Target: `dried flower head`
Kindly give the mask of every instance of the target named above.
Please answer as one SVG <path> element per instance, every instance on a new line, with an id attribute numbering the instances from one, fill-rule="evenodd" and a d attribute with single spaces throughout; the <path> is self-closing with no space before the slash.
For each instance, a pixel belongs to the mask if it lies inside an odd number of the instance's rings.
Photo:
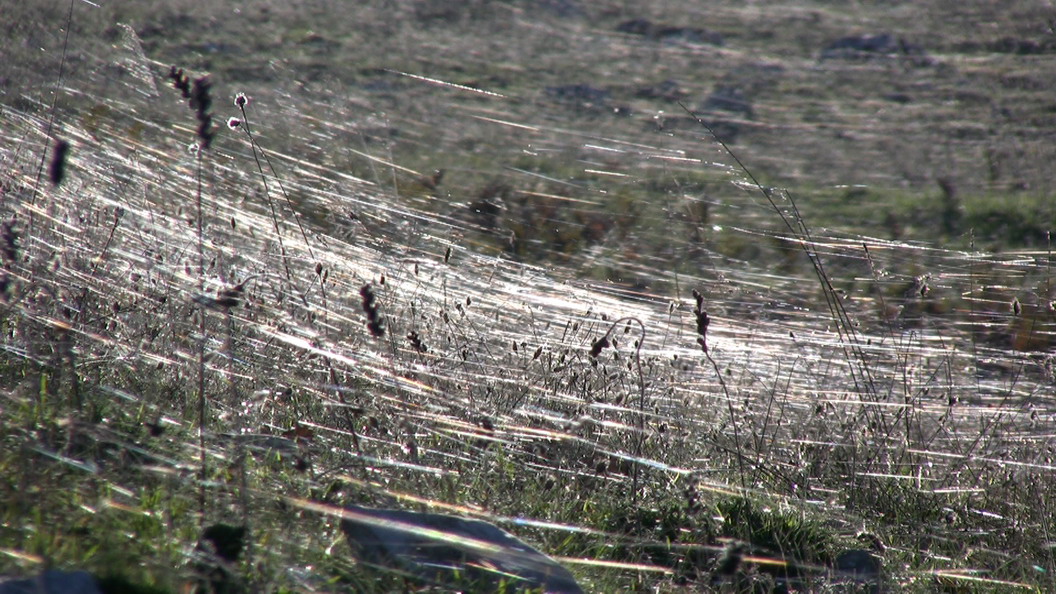
<path id="1" fill-rule="evenodd" d="M 223 288 L 217 292 L 216 297 L 212 297 L 204 295 L 196 295 L 192 297 L 192 301 L 207 308 L 226 312 L 235 307 L 239 306 L 242 302 L 245 291 L 246 284 L 255 277 L 251 277 L 240 283 L 230 287 Z"/>
<path id="2" fill-rule="evenodd" d="M 182 96 L 186 99 L 190 99 L 191 93 L 190 80 L 182 68 L 178 68 L 175 66 L 171 66 L 168 77 L 173 80 L 173 84 L 176 89 L 181 91 Z"/>
<path id="3" fill-rule="evenodd" d="M 234 101 L 234 105 L 242 109 L 249 104 L 249 100 L 248 96 L 244 93 L 238 93 L 235 97 Z"/>
<path id="4" fill-rule="evenodd" d="M 603 350 L 611 345 L 607 335 L 602 337 L 596 341 L 592 343 L 592 348 L 589 355 L 593 358 L 597 358 Z"/>
<path id="5" fill-rule="evenodd" d="M 376 302 L 376 297 L 370 285 L 366 284 L 361 288 L 360 292 L 362 299 L 362 307 L 368 319 L 367 327 L 373 337 L 380 338 L 384 336 L 384 329 L 382 320 L 378 311 L 378 306 Z"/>
<path id="6" fill-rule="evenodd" d="M 421 339 L 421 338 L 417 332 L 411 331 L 407 336 L 408 341 L 410 342 L 415 351 L 421 354 L 427 353 L 428 349 L 425 343 Z"/>
<path id="7" fill-rule="evenodd" d="M 227 125 L 231 130 L 237 129 L 242 126 L 242 121 L 236 117 L 232 117 L 227 120 Z"/>
<path id="8" fill-rule="evenodd" d="M 179 90 L 184 98 L 189 100 L 189 106 L 195 113 L 199 124 L 196 130 L 202 148 L 209 148 L 215 134 L 212 124 L 212 117 L 209 111 L 212 100 L 209 92 L 211 84 L 207 76 L 196 79 L 192 83 L 182 68 L 170 67 L 169 78 L 173 80 L 174 87 Z"/>
<path id="9" fill-rule="evenodd" d="M 718 583 L 724 581 L 736 574 L 741 565 L 746 550 L 744 545 L 740 543 L 733 543 L 726 549 L 718 560 L 715 570 L 712 576 L 712 583 Z"/>
<path id="10" fill-rule="evenodd" d="M 53 185 L 57 186 L 64 180 L 66 160 L 70 147 L 70 143 L 64 140 L 58 140 L 55 145 L 52 158 L 49 169 L 49 177 Z"/>
<path id="11" fill-rule="evenodd" d="M 700 345 L 706 354 L 708 351 L 706 336 L 707 330 L 710 323 L 710 318 L 704 309 L 703 304 L 703 295 L 698 291 L 694 289 L 693 293 L 696 303 L 694 310 L 694 314 L 696 318 L 697 331 L 698 337 L 697 341 Z"/>
<path id="12" fill-rule="evenodd" d="M 4 261 L 5 267 L 12 265 L 17 261 L 19 248 L 18 243 L 18 235 L 14 227 L 15 221 L 11 219 L 0 224 L 0 252 Z"/>

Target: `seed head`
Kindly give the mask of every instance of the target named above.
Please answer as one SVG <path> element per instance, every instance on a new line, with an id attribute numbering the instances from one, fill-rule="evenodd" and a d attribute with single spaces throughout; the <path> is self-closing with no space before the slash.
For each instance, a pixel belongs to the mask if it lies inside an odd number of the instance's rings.
<path id="1" fill-rule="evenodd" d="M 65 173 L 66 158 L 70 148 L 70 143 L 64 140 L 58 140 L 55 145 L 52 159 L 49 169 L 49 177 L 53 185 L 58 186 L 63 180 Z"/>
<path id="2" fill-rule="evenodd" d="M 362 299 L 362 306 L 368 320 L 367 326 L 369 331 L 373 337 L 380 338 L 384 336 L 384 329 L 383 322 L 379 313 L 375 295 L 370 285 L 366 284 L 361 288 L 360 292 Z"/>
<path id="3" fill-rule="evenodd" d="M 593 343 L 590 353 L 591 358 L 597 358 L 603 350 L 611 345 L 607 335 L 602 337 Z"/>

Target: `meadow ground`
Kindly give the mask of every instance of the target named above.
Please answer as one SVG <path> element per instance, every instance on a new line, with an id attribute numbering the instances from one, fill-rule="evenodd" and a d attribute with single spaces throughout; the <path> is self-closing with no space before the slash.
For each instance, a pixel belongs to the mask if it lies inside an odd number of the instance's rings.
<path id="1" fill-rule="evenodd" d="M 114 580 L 171 592 L 222 574 L 249 591 L 384 591 L 428 587 L 397 573 L 360 564 L 338 527 L 342 503 L 450 512 L 495 522 L 568 565 L 587 591 L 869 591 L 870 582 L 898 591 L 1053 590 L 1054 308 L 1050 248 L 1056 35 L 1045 3 L 945 2 L 580 2 L 576 0 L 297 2 L 19 2 L 0 0 L 5 29 L 0 74 L 0 193 L 3 278 L 0 428 L 0 573 L 34 574 L 46 566 L 84 568 Z M 205 528 L 224 525 L 246 528 L 239 558 L 222 564 L 198 546 Z M 860 569 L 865 553 L 883 566 L 878 578 Z M 61 167 L 54 158 L 59 140 L 70 143 Z M 184 68 L 186 96 L 169 74 Z"/>

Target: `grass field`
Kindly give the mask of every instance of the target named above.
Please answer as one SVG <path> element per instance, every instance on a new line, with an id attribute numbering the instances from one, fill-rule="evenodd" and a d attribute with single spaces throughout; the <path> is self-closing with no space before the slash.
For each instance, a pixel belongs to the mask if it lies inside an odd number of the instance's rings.
<path id="1" fill-rule="evenodd" d="M 1056 589 L 1054 486 L 1056 299 L 1051 270 L 1056 38 L 1045 2 L 656 2 L 533 0 L 197 3 L 0 0 L 6 34 L 0 44 L 0 259 L 3 265 L 0 329 L 0 575 L 81 568 L 143 591 L 186 591 L 204 580 L 238 591 L 380 592 L 445 588 L 359 562 L 339 527 L 343 503 L 442 512 L 492 521 L 567 565 L 586 591 L 1039 592 Z M 202 546 L 204 530 L 217 525 L 246 528 L 239 558 L 221 563 Z M 190 107 L 169 68 L 185 69 L 188 93 L 207 74 L 209 102 Z M 879 577 L 854 567 L 865 554 L 882 567 Z M 70 143 L 60 165 L 56 141 Z"/>

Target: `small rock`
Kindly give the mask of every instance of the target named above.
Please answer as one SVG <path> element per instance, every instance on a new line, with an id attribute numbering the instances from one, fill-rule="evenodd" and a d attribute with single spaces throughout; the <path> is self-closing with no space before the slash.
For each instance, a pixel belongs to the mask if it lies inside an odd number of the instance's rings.
<path id="1" fill-rule="evenodd" d="M 741 89 L 734 87 L 719 87 L 712 92 L 700 107 L 700 111 L 708 112 L 719 111 L 742 114 L 747 118 L 752 118 L 754 115 L 753 107 L 751 102 Z"/>
<path id="2" fill-rule="evenodd" d="M 878 57 L 911 57 L 922 66 L 932 63 L 921 46 L 911 43 L 900 37 L 887 33 L 872 35 L 857 35 L 842 37 L 832 42 L 823 49 L 820 56 L 821 60 L 838 59 L 850 60 L 859 59 L 874 59 Z"/>
<path id="3" fill-rule="evenodd" d="M 37 576 L 29 578 L 15 578 L 11 579 L 0 577 L 0 594 L 102 594 L 96 579 L 86 571 L 76 571 L 70 572 L 54 570 L 49 570 Z"/>
<path id="4" fill-rule="evenodd" d="M 540 589 L 548 593 L 580 594 L 582 590 L 568 570 L 542 553 L 488 522 L 441 514 L 352 506 L 345 507 L 347 513 L 341 523 L 341 528 L 350 544 L 364 562 L 394 568 L 427 581 L 463 587 L 470 582 L 476 591 L 495 591 L 503 580 L 514 591 Z"/>
<path id="5" fill-rule="evenodd" d="M 647 36 L 650 34 L 653 28 L 653 23 L 647 19 L 641 18 L 636 18 L 624 22 L 618 25 L 616 29 L 617 32 L 636 35 Z"/>
<path id="6" fill-rule="evenodd" d="M 617 32 L 633 35 L 638 35 L 654 41 L 681 41 L 689 43 L 706 44 L 720 46 L 724 45 L 724 37 L 719 33 L 702 28 L 664 25 L 655 23 L 643 18 L 635 18 L 623 22 L 616 27 Z"/>
<path id="7" fill-rule="evenodd" d="M 878 587 L 881 574 L 882 567 L 881 559 L 869 551 L 862 549 L 851 549 L 841 553 L 836 557 L 835 566 L 838 573 L 838 577 L 860 583 L 874 582 Z"/>
<path id="8" fill-rule="evenodd" d="M 559 103 L 589 109 L 607 108 L 610 97 L 610 92 L 585 84 L 571 84 L 547 87 L 545 91 L 547 96 Z"/>
<path id="9" fill-rule="evenodd" d="M 676 81 L 669 79 L 654 85 L 643 85 L 638 87 L 635 91 L 635 96 L 639 98 L 648 99 L 659 99 L 671 102 L 679 101 L 684 98 L 687 94 L 682 88 L 680 84 Z"/>

